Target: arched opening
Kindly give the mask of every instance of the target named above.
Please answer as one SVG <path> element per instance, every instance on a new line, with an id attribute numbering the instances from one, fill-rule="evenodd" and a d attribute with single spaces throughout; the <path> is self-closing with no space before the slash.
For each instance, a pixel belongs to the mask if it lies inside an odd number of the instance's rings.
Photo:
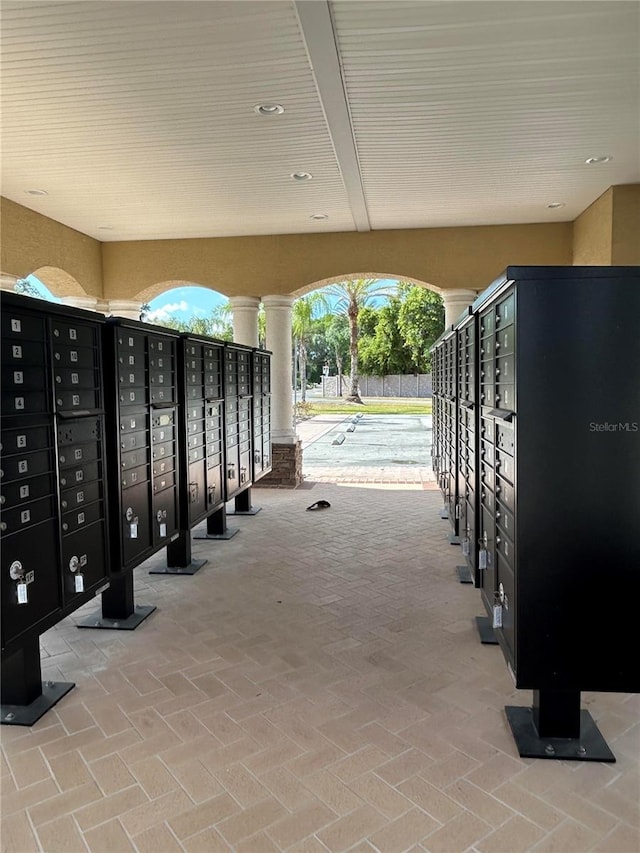
<path id="1" fill-rule="evenodd" d="M 317 383 L 320 369 L 325 376 L 334 366 L 338 374 L 342 374 L 342 364 L 362 360 L 361 372 L 375 375 L 428 373 L 430 367 L 428 352 L 431 344 L 444 329 L 444 307 L 438 289 L 426 282 L 409 280 L 388 274 L 373 274 L 366 276 L 351 274 L 322 280 L 300 288 L 293 309 L 294 328 L 298 329 L 297 337 L 302 341 L 302 355 L 303 363 L 309 354 L 309 378 Z M 324 363 L 318 366 L 321 347 L 309 346 L 323 334 L 318 328 L 324 324 L 324 335 L 330 339 L 333 351 L 325 345 Z M 303 364 L 305 375 L 307 365 Z"/>
<path id="2" fill-rule="evenodd" d="M 302 345 L 296 348 L 299 362 L 302 358 L 301 381 L 309 380 L 305 403 L 298 405 L 297 429 L 303 441 L 303 468 L 306 478 L 337 481 L 362 476 L 368 482 L 382 480 L 422 487 L 432 476 L 430 461 L 431 395 L 429 348 L 444 329 L 444 304 L 438 288 L 426 282 L 386 273 L 338 275 L 299 287 L 293 309 L 295 331 L 297 304 L 308 303 L 299 315 L 310 319 Z M 325 315 L 314 316 L 309 307 L 324 301 Z"/>
<path id="3" fill-rule="evenodd" d="M 17 281 L 14 290 L 18 293 L 51 302 L 60 302 L 61 298 L 55 295 L 43 282 L 38 276 L 31 274 Z"/>
<path id="4" fill-rule="evenodd" d="M 178 329 L 224 339 L 231 339 L 232 335 L 231 314 L 227 297 L 217 291 L 188 282 L 171 281 L 155 285 L 138 294 L 138 299 L 143 299 L 142 316 L 145 321 Z"/>
<path id="5" fill-rule="evenodd" d="M 89 295 L 75 278 L 60 268 L 49 266 L 43 266 L 33 271 L 31 275 L 27 277 L 27 280 L 35 278 L 56 298 L 71 297 L 76 296 L 81 297 L 85 297 Z"/>
<path id="6" fill-rule="evenodd" d="M 349 280 L 368 279 L 372 279 L 383 282 L 402 282 L 427 289 L 439 294 L 443 293 L 442 289 L 428 282 L 421 280 L 405 276 L 401 276 L 392 273 L 370 272 L 353 272 L 327 278 L 309 283 L 293 291 L 291 295 L 297 298 L 319 289 L 335 284 Z"/>

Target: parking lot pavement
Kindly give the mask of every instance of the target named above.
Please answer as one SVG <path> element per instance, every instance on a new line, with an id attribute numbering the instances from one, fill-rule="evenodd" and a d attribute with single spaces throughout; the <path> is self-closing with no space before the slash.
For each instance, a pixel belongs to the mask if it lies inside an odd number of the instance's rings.
<path id="1" fill-rule="evenodd" d="M 418 488 L 432 488 L 436 485 L 431 465 L 432 415 L 389 415 L 357 413 L 353 415 L 320 415 L 298 424 L 298 432 L 303 444 L 303 470 L 305 479 L 320 482 L 406 484 Z"/>

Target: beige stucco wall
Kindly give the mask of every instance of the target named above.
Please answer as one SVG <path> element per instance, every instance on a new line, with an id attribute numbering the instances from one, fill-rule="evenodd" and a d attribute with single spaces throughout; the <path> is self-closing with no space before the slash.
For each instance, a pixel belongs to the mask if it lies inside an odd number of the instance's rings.
<path id="1" fill-rule="evenodd" d="M 573 223 L 573 265 L 640 265 L 640 183 L 611 187 L 590 205 Z"/>
<path id="2" fill-rule="evenodd" d="M 613 187 L 613 214 L 611 260 L 611 265 L 640 265 L 640 184 Z"/>
<path id="3" fill-rule="evenodd" d="M 0 268 L 2 273 L 20 278 L 30 274 L 36 274 L 56 296 L 87 295 L 102 297 L 102 259 L 100 242 L 94 239 L 7 199 L 2 198 L 0 205 L 1 243 Z"/>
<path id="4" fill-rule="evenodd" d="M 104 294 L 106 298 L 137 297 L 145 301 L 167 289 L 167 282 L 189 282 L 212 288 L 226 295 L 300 294 L 312 288 L 315 283 L 348 275 L 371 272 L 423 282 L 437 289 L 462 288 L 483 289 L 509 264 L 572 264 L 572 223 L 553 224 L 383 231 L 365 233 L 345 232 L 316 235 L 293 235 L 108 243 L 103 246 Z"/>
<path id="5" fill-rule="evenodd" d="M 611 265 L 611 258 L 613 199 L 613 191 L 610 187 L 606 192 L 590 205 L 573 223 L 573 265 Z"/>
<path id="6" fill-rule="evenodd" d="M 57 296 L 85 294 L 110 299 L 138 299 L 143 302 L 184 282 L 209 287 L 227 295 L 302 294 L 326 282 L 349 276 L 373 275 L 405 278 L 441 290 L 455 288 L 482 290 L 509 264 L 607 265 L 640 263 L 640 185 L 611 187 L 572 223 L 401 230 L 364 233 L 346 232 L 317 234 L 102 243 L 6 199 L 2 199 L 2 273 L 22 277 L 34 272 Z"/>

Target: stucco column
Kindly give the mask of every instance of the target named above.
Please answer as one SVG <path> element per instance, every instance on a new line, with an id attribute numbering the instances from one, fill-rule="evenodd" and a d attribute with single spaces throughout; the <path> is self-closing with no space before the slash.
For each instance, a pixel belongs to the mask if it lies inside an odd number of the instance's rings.
<path id="1" fill-rule="evenodd" d="M 118 299 L 107 300 L 107 313 L 111 316 L 121 317 L 135 320 L 139 320 L 140 316 L 142 303 L 138 300 Z"/>
<path id="2" fill-rule="evenodd" d="M 295 440 L 295 431 L 293 423 L 292 376 L 292 311 L 293 297 L 281 295 L 271 295 L 261 297 L 265 308 L 266 332 L 266 348 L 272 351 L 271 380 L 272 436 L 274 444 L 293 444 Z"/>
<path id="3" fill-rule="evenodd" d="M 61 303 L 73 307 L 80 308 L 85 310 L 98 311 L 97 305 L 98 301 L 97 297 L 83 296 L 67 296 L 61 298 Z"/>
<path id="4" fill-rule="evenodd" d="M 248 296 L 233 296 L 228 299 L 232 309 L 233 337 L 234 342 L 257 348 L 259 345 L 258 322 L 258 311 L 260 303 L 260 299 Z"/>
<path id="5" fill-rule="evenodd" d="M 448 328 L 453 325 L 462 313 L 476 298 L 476 291 L 464 289 L 454 289 L 450 290 L 444 290 L 439 293 L 443 299 L 445 310 L 445 327 Z"/>
<path id="6" fill-rule="evenodd" d="M 5 291 L 14 291 L 16 283 L 19 281 L 18 277 L 3 273 L 0 273 L 0 290 Z"/>

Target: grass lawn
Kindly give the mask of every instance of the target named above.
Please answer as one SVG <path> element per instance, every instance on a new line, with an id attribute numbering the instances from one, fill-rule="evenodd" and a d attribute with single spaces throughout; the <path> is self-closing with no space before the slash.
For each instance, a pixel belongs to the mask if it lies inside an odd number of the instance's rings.
<path id="1" fill-rule="evenodd" d="M 364 405 L 346 402 L 338 400 L 330 402 L 310 402 L 306 403 L 305 415 L 309 417 L 322 414 L 343 414 L 348 415 L 356 413 L 369 414 L 432 414 L 432 400 L 410 400 L 389 398 L 385 400 L 363 398 Z"/>

